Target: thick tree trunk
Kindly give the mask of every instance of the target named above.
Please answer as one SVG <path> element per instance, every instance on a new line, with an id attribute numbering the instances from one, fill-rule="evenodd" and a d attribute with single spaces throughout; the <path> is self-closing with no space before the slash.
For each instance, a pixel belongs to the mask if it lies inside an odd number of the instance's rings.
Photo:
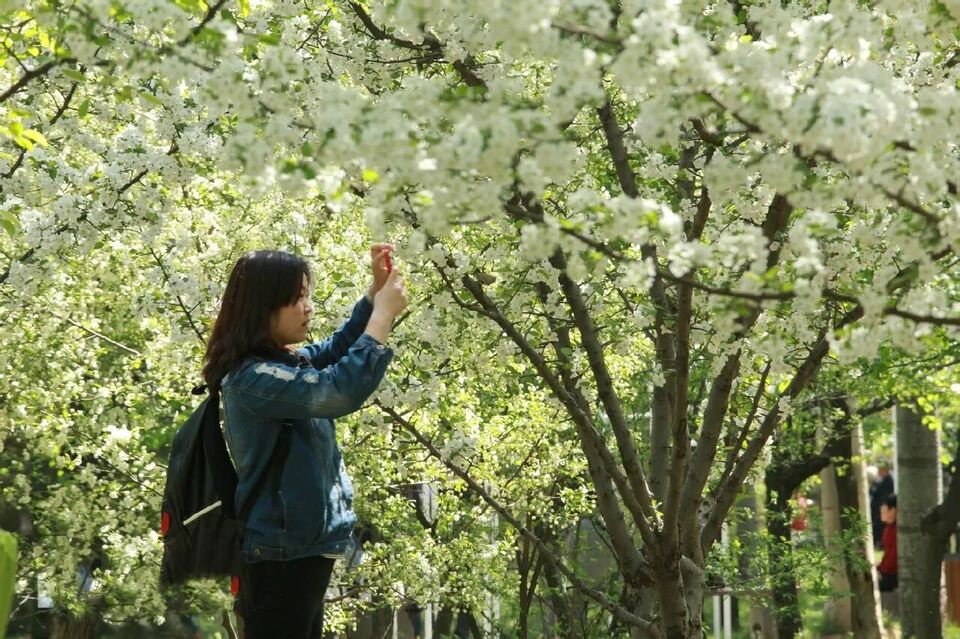
<path id="1" fill-rule="evenodd" d="M 851 623 L 850 586 L 843 565 L 836 564 L 831 567 L 828 577 L 831 589 L 831 597 L 826 603 L 823 614 L 825 629 L 832 634 L 839 634 L 844 636 L 851 631 Z M 831 464 L 820 471 L 821 487 L 821 508 L 823 527 L 823 540 L 826 547 L 839 555 L 842 545 L 840 534 L 841 530 L 840 509 L 835 466 Z"/>
<path id="2" fill-rule="evenodd" d="M 845 568 L 851 591 L 851 630 L 857 639 L 882 639 L 883 633 L 875 573 L 873 567 L 876 563 L 870 528 L 870 516 L 866 473 L 863 461 L 864 454 L 862 424 L 856 419 L 849 436 L 850 458 L 837 468 L 837 490 L 842 524 L 845 530 L 862 530 L 863 534 L 859 536 L 849 553 L 845 554 Z"/>
<path id="3" fill-rule="evenodd" d="M 681 571 L 679 553 L 667 554 L 662 563 L 657 566 L 657 573 L 656 586 L 662 618 L 661 625 L 664 639 L 692 639 L 690 629 Z"/>
<path id="4" fill-rule="evenodd" d="M 912 406 L 897 404 L 896 413 L 898 506 L 897 511 L 898 568 L 903 638 L 942 639 L 941 616 L 942 550 L 932 537 L 924 533 L 921 526 L 923 516 L 939 505 L 942 496 L 939 430 L 931 429 L 922 423 L 919 413 Z"/>
<path id="5" fill-rule="evenodd" d="M 704 598 L 703 591 L 704 577 L 702 569 L 692 560 L 686 557 L 681 557 L 680 567 L 687 610 L 687 617 L 689 621 L 689 637 L 696 639 L 702 637 L 703 602 Z"/>

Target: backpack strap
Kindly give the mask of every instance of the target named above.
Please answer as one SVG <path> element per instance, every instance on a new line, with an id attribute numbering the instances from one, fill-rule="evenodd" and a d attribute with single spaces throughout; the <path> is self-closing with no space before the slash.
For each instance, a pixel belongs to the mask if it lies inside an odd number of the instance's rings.
<path id="1" fill-rule="evenodd" d="M 227 513 L 231 516 L 236 512 L 235 491 L 237 484 L 237 476 L 225 444 L 224 436 L 220 428 L 219 390 L 213 390 L 208 397 L 203 418 L 203 439 L 204 451 L 216 491 L 221 500 L 222 512 Z M 245 523 L 256 500 L 266 481 L 267 476 L 273 475 L 273 492 L 279 492 L 283 467 L 289 454 L 292 422 L 288 420 L 283 422 L 279 436 L 266 471 L 260 477 L 242 510 L 236 517 L 240 522 Z"/>
<path id="2" fill-rule="evenodd" d="M 286 419 L 283 423 L 267 469 L 261 476 L 237 517 L 242 524 L 246 523 L 257 497 L 265 485 L 268 474 L 272 478 L 272 489 L 274 493 L 279 492 L 281 487 L 282 473 L 289 452 L 292 427 L 292 422 Z"/>
<path id="3" fill-rule="evenodd" d="M 222 511 L 226 513 L 234 513 L 235 488 L 237 483 L 235 470 L 229 456 L 223 434 L 220 429 L 220 418 L 219 393 L 215 390 L 208 396 L 203 416 L 202 431 L 203 444 L 205 457 L 212 476 L 214 487 L 221 500 Z"/>

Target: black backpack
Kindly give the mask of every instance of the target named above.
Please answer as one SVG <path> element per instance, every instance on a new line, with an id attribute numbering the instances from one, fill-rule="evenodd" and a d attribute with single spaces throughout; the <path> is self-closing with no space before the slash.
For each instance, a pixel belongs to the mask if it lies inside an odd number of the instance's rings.
<path id="1" fill-rule="evenodd" d="M 175 434 L 169 459 L 161 513 L 161 531 L 164 545 L 160 577 L 161 590 L 192 578 L 234 576 L 239 575 L 241 543 L 244 525 L 257 496 L 269 476 L 273 476 L 274 490 L 278 490 L 283 465 L 289 452 L 290 424 L 284 423 L 270 463 L 241 512 L 236 512 L 234 501 L 237 484 L 237 476 L 229 457 L 220 424 L 219 393 L 213 390 L 199 405 Z M 207 389 L 202 384 L 191 391 L 195 395 L 202 395 Z M 235 579 L 231 588 L 237 588 Z"/>

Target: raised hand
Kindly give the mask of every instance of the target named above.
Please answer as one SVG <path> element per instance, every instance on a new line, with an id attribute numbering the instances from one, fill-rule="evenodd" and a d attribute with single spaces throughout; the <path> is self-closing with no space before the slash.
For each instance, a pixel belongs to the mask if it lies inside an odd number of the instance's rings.
<path id="1" fill-rule="evenodd" d="M 370 249 L 371 261 L 371 268 L 373 277 L 373 281 L 369 288 L 369 298 L 372 301 L 385 284 L 390 273 L 389 263 L 390 259 L 389 255 L 395 248 L 392 244 L 384 243 L 378 243 L 372 245 Z"/>

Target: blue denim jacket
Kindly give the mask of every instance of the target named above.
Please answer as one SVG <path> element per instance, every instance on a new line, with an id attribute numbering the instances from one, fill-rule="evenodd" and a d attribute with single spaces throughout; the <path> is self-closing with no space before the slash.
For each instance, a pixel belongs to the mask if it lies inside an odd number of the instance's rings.
<path id="1" fill-rule="evenodd" d="M 352 509 L 353 490 L 337 444 L 333 419 L 357 411 L 380 383 L 393 352 L 363 331 L 373 309 L 366 297 L 356 304 L 349 320 L 329 339 L 302 348 L 283 362 L 250 357 L 223 379 L 221 390 L 225 442 L 239 478 L 235 501 L 239 513 L 267 468 L 285 420 L 291 423 L 290 447 L 277 492 L 272 490 L 272 478 L 266 476 L 252 506 L 243 537 L 243 556 L 246 561 L 287 560 L 320 555 L 338 555 L 344 553 L 357 518 Z"/>

